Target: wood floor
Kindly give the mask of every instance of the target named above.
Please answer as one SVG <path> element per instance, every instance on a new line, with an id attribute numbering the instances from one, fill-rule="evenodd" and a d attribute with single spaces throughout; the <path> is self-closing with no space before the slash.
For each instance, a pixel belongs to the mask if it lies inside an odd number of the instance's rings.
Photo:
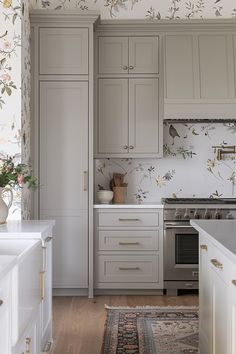
<path id="1" fill-rule="evenodd" d="M 181 305 L 190 306 L 198 305 L 198 297 L 195 295 L 183 295 L 178 297 L 160 296 L 99 296 L 94 299 L 89 299 L 82 297 L 54 297 L 54 336 L 55 344 L 53 354 L 99 354 L 102 343 L 104 327 L 106 316 L 106 312 L 104 308 L 105 304 L 113 306 L 127 306 L 131 307 L 151 305 L 156 306 L 177 306 Z"/>

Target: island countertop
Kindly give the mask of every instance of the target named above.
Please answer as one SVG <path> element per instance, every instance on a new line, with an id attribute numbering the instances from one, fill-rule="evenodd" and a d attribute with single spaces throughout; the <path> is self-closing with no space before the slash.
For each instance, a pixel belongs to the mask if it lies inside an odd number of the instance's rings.
<path id="1" fill-rule="evenodd" d="M 210 242 L 212 242 L 216 247 L 220 248 L 225 255 L 230 258 L 230 260 L 236 263 L 236 220 L 191 220 L 190 223 L 194 228 L 205 236 L 209 238 Z"/>
<path id="2" fill-rule="evenodd" d="M 23 220 L 21 221 L 9 221 L 4 224 L 0 225 L 0 239 L 40 239 L 44 240 L 46 237 L 51 236 L 52 232 L 52 229 L 55 224 L 55 220 Z"/>

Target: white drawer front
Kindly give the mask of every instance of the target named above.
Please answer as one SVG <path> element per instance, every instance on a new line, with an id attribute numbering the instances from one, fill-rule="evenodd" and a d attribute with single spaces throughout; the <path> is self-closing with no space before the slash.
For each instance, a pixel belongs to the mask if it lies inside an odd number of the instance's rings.
<path id="1" fill-rule="evenodd" d="M 11 333 L 10 329 L 11 323 L 11 303 L 10 282 L 10 275 L 7 275 L 5 278 L 0 281 L 0 326 L 1 330 L 0 331 L 0 352 L 6 354 L 10 353 L 11 341 Z"/>
<path id="2" fill-rule="evenodd" d="M 106 230 L 104 231 L 99 231 L 98 236 L 99 237 L 98 244 L 98 250 L 103 251 L 111 250 L 112 251 L 132 250 L 136 251 L 138 250 L 151 251 L 157 251 L 159 248 L 159 241 L 161 230 L 151 231 L 144 230 L 142 231 L 134 231 L 128 230 L 116 231 Z"/>
<path id="3" fill-rule="evenodd" d="M 130 255 L 124 256 L 116 255 L 112 255 L 104 256 L 102 255 L 98 257 L 98 282 L 108 283 L 110 282 L 114 283 L 118 282 L 125 283 L 136 283 L 140 282 L 142 283 L 159 282 L 159 255 L 150 256 L 136 255 L 134 256 Z"/>
<path id="4" fill-rule="evenodd" d="M 141 213 L 129 211 L 125 212 L 100 212 L 98 218 L 98 223 L 100 227 L 152 227 L 156 227 L 160 225 L 160 214 L 158 211 L 154 212 L 142 213 Z"/>

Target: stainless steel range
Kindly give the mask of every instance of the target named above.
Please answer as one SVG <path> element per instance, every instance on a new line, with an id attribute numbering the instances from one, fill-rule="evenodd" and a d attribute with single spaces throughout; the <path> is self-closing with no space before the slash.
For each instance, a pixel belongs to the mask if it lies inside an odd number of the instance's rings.
<path id="1" fill-rule="evenodd" d="M 211 198 L 207 199 L 189 198 L 168 198 L 163 199 L 164 207 L 164 287 L 167 291 L 167 295 L 176 295 L 179 289 L 198 289 L 198 233 L 190 224 L 190 219 L 232 219 L 236 218 L 236 199 L 217 199 Z"/>

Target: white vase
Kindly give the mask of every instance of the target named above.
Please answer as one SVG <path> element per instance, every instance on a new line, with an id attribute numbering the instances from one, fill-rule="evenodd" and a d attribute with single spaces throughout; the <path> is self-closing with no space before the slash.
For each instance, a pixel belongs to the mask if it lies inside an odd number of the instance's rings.
<path id="1" fill-rule="evenodd" d="M 13 200 L 13 194 L 11 189 L 6 187 L 4 188 L 0 187 L 0 224 L 2 224 L 6 223 L 6 220 L 8 216 L 9 210 L 10 206 L 11 207 Z M 10 200 L 7 206 L 6 202 L 3 199 L 3 194 L 7 192 L 11 193 L 10 194 Z"/>

